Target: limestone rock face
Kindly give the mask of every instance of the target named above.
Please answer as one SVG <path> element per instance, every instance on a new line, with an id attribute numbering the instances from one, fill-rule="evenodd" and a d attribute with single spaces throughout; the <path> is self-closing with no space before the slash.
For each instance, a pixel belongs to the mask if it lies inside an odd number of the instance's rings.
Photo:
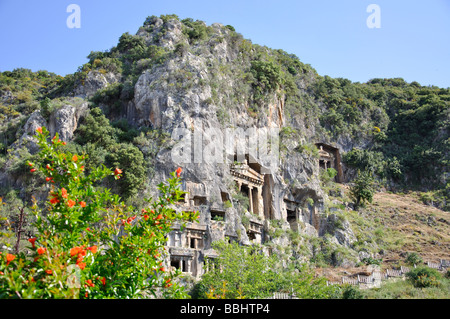
<path id="1" fill-rule="evenodd" d="M 57 132 L 62 141 L 68 141 L 72 140 L 74 132 L 77 128 L 80 117 L 88 112 L 88 104 L 89 103 L 85 102 L 78 106 L 78 107 L 68 104 L 65 105 L 52 114 L 49 121 L 49 128 L 50 134 L 54 136 Z"/>
<path id="2" fill-rule="evenodd" d="M 340 245 L 347 247 L 352 247 L 352 244 L 357 240 L 351 228 L 350 223 L 346 220 L 340 219 L 336 214 L 330 214 L 324 222 L 321 229 L 321 234 L 329 233 L 335 237 Z"/>
<path id="3" fill-rule="evenodd" d="M 206 78 L 207 74 L 207 69 L 205 64 L 205 60 L 200 57 L 189 54 L 178 61 L 171 61 L 162 67 L 158 67 L 144 72 L 139 78 L 135 86 L 133 118 L 129 119 L 138 125 L 143 125 L 170 130 L 183 123 L 185 127 L 190 127 L 192 123 L 191 119 L 199 118 L 213 118 L 215 114 L 213 109 L 208 109 L 204 107 L 204 101 L 212 97 L 210 87 L 199 87 L 194 84 Z M 189 81 L 193 81 L 193 83 L 185 83 Z M 184 91 L 184 87 L 190 87 Z"/>
<path id="4" fill-rule="evenodd" d="M 36 129 L 39 127 L 46 126 L 47 122 L 41 115 L 40 111 L 34 111 L 31 115 L 27 121 L 24 126 L 24 132 L 19 141 L 18 145 L 25 145 L 32 154 L 38 151 L 38 147 L 34 138 L 33 137 L 36 133 Z"/>
<path id="5" fill-rule="evenodd" d="M 70 141 L 73 139 L 73 135 L 78 126 L 81 117 L 85 116 L 88 112 L 88 103 L 84 100 L 77 98 L 67 98 L 63 106 L 56 109 L 49 117 L 48 121 L 43 117 L 40 111 L 36 111 L 31 114 L 24 126 L 24 132 L 19 140 L 19 144 L 27 147 L 32 154 L 38 151 L 37 145 L 33 136 L 36 134 L 36 128 L 46 126 L 53 137 L 57 133 L 62 141 Z"/>
<path id="6" fill-rule="evenodd" d="M 86 98 L 92 97 L 97 91 L 108 86 L 108 85 L 119 81 L 118 77 L 113 73 L 109 72 L 104 74 L 100 72 L 96 71 L 90 71 L 87 75 L 85 81 L 76 87 L 73 93 L 75 97 Z"/>

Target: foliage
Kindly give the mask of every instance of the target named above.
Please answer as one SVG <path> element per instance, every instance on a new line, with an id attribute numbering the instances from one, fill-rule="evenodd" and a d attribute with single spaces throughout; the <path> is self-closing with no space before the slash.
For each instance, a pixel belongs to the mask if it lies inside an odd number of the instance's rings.
<path id="1" fill-rule="evenodd" d="M 422 186 L 442 188 L 437 177 L 442 174 L 448 164 L 448 133 L 448 118 L 450 95 L 449 89 L 442 89 L 431 86 L 425 87 L 415 82 L 409 84 L 400 78 L 390 79 L 374 79 L 366 83 L 353 83 L 347 79 L 333 78 L 326 76 L 318 79 L 315 84 L 315 93 L 317 100 L 324 103 L 324 109 L 320 117 L 320 122 L 334 139 L 340 136 L 348 136 L 355 140 L 362 138 L 372 140 L 369 149 L 379 161 L 373 168 L 378 169 L 384 165 L 384 177 L 392 178 L 395 182 L 410 185 L 416 182 Z"/>
<path id="2" fill-rule="evenodd" d="M 182 22 L 184 26 L 183 31 L 184 34 L 188 36 L 190 42 L 194 42 L 199 40 L 203 40 L 207 38 L 211 33 L 211 28 L 206 26 L 204 22 L 199 20 L 195 21 L 190 18 L 186 18 L 188 19 L 183 19 Z"/>
<path id="3" fill-rule="evenodd" d="M 388 281 L 382 284 L 380 288 L 360 290 L 364 298 L 365 299 L 389 299 L 393 300 L 404 299 L 423 299 L 421 300 L 430 299 L 448 299 L 448 294 L 450 287 L 450 280 L 445 279 L 441 281 L 442 285 L 423 288 L 417 288 L 408 280 Z"/>
<path id="4" fill-rule="evenodd" d="M 440 284 L 439 280 L 442 279 L 442 275 L 435 269 L 430 268 L 425 266 L 420 266 L 413 269 L 406 274 L 407 278 L 411 280 L 413 284 L 416 288 L 423 288 L 435 286 L 439 286 Z"/>
<path id="5" fill-rule="evenodd" d="M 143 154 L 136 146 L 128 143 L 120 143 L 114 145 L 109 149 L 109 153 L 106 157 L 106 163 L 109 163 L 113 167 L 127 167 L 127 168 L 118 184 L 119 188 L 119 193 L 123 195 L 126 198 L 133 196 L 141 189 L 146 176 L 146 167 Z"/>
<path id="6" fill-rule="evenodd" d="M 106 149 L 113 145 L 117 141 L 115 135 L 116 131 L 110 124 L 110 122 L 103 113 L 100 108 L 96 107 L 91 109 L 89 113 L 85 118 L 82 124 L 77 128 L 75 141 L 81 145 L 83 145 L 89 142 L 94 142 L 97 146 L 102 147 Z"/>
<path id="7" fill-rule="evenodd" d="M 274 92 L 282 86 L 284 82 L 283 75 L 280 66 L 275 63 L 271 61 L 256 60 L 251 63 L 251 72 L 255 80 L 253 85 L 255 92 L 255 99 L 260 99 L 267 94 Z"/>
<path id="8" fill-rule="evenodd" d="M 43 70 L 34 72 L 29 69 L 22 68 L 18 68 L 11 71 L 0 72 L 0 92 L 2 93 L 8 91 L 12 93 L 13 97 L 16 97 L 11 102 L 14 104 L 18 104 L 31 101 L 33 99 L 40 99 L 57 86 L 62 79 L 62 77 L 53 73 Z"/>
<path id="9" fill-rule="evenodd" d="M 314 274 L 304 265 L 300 265 L 294 268 L 291 264 L 291 268 L 284 268 L 278 264 L 279 258 L 275 255 L 267 256 L 259 246 L 242 247 L 237 243 L 213 242 L 214 248 L 219 254 L 219 258 L 208 259 L 206 267 L 210 270 L 204 274 L 194 290 L 193 298 L 206 298 L 211 297 L 211 293 L 221 291 L 224 298 L 230 299 L 245 298 L 268 298 L 275 292 L 294 293 L 297 297 L 310 299 L 319 298 L 336 298 L 341 295 L 338 287 L 328 287 L 323 278 L 315 278 Z"/>
<path id="10" fill-rule="evenodd" d="M 117 121 L 111 124 L 107 117 L 103 113 L 100 108 L 94 107 L 86 117 L 75 133 L 75 142 L 82 146 L 81 149 L 92 156 L 87 159 L 87 169 L 103 164 L 110 166 L 118 166 L 130 168 L 124 174 L 123 178 L 114 186 L 122 197 L 127 198 L 134 196 L 142 187 L 146 177 L 147 163 L 143 153 L 138 147 L 132 144 L 135 139 L 141 132 L 129 126 L 126 121 Z M 154 152 L 146 155 L 155 156 Z M 142 142 L 142 139 L 135 141 Z"/>
<path id="11" fill-rule="evenodd" d="M 408 253 L 405 259 L 405 260 L 408 264 L 412 266 L 416 265 L 420 265 L 423 261 L 423 259 L 415 252 L 411 252 L 413 253 Z"/>
<path id="12" fill-rule="evenodd" d="M 93 168 L 88 175 L 84 169 L 84 161 L 86 156 L 61 152 L 65 142 L 60 141 L 57 135 L 48 143 L 49 132 L 44 128 L 38 128 L 39 160 L 29 164 L 30 172 L 43 174 L 50 190 L 48 200 L 41 209 L 36 202 L 33 206 L 35 236 L 29 239 L 31 255 L 27 255 L 23 251 L 18 254 L 2 253 L 0 257 L 0 298 L 133 298 L 156 293 L 157 289 L 163 289 L 169 295 L 184 297 L 182 289 L 172 281 L 177 274 L 166 270 L 163 264 L 165 243 L 172 224 L 175 220 L 186 221 L 195 221 L 198 217 L 197 213 L 179 213 L 170 206 L 181 199 L 184 193 L 180 189 L 180 168 L 166 184 L 157 185 L 162 194 L 159 198 L 147 200 L 147 206 L 138 214 L 133 207 L 124 205 L 118 196 L 113 194 L 107 189 L 97 186 L 98 182 L 109 176 L 113 176 L 116 180 L 121 178 L 122 170 L 117 168 L 113 171 L 103 166 Z"/>
<path id="13" fill-rule="evenodd" d="M 360 290 L 359 288 L 349 285 L 344 289 L 343 294 L 343 299 L 363 299 L 363 295 Z"/>
<path id="14" fill-rule="evenodd" d="M 337 173 L 336 169 L 332 168 L 327 168 L 326 170 L 322 170 L 320 174 L 320 178 L 321 180 L 325 185 L 328 184 L 333 181 L 337 174 Z"/>
<path id="15" fill-rule="evenodd" d="M 373 195 L 375 191 L 374 186 L 374 179 L 370 171 L 361 171 L 363 172 L 358 171 L 358 176 L 353 182 L 353 184 L 350 189 L 351 196 L 355 202 L 355 207 L 363 206 L 366 202 L 371 203 L 373 198 Z"/>
<path id="16" fill-rule="evenodd" d="M 346 165 L 353 168 L 365 171 L 369 171 L 375 174 L 383 174 L 385 169 L 386 163 L 382 152 L 378 152 L 367 150 L 357 149 L 355 148 L 350 151 L 344 154 L 343 159 Z"/>

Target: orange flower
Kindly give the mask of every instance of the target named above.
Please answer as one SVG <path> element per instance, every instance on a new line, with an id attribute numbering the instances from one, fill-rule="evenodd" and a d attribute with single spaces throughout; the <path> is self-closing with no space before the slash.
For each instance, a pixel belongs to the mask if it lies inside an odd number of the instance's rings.
<path id="1" fill-rule="evenodd" d="M 78 253 L 83 249 L 80 247 L 75 247 L 71 249 L 70 252 L 70 253 L 72 257 L 76 255 L 78 255 Z"/>
<path id="2" fill-rule="evenodd" d="M 7 264 L 5 265 L 9 265 L 10 262 L 14 260 L 16 256 L 15 256 L 11 254 L 7 254 L 6 256 Z"/>
<path id="3" fill-rule="evenodd" d="M 36 130 L 38 133 L 42 134 L 43 132 L 42 127 L 38 127 Z"/>
<path id="4" fill-rule="evenodd" d="M 82 201 L 78 204 L 80 204 L 80 206 L 84 208 L 85 206 L 86 208 L 86 202 Z"/>
<path id="5" fill-rule="evenodd" d="M 160 214 L 155 218 L 158 220 L 164 219 L 163 218 L 162 214 Z"/>
<path id="6" fill-rule="evenodd" d="M 32 244 L 32 248 L 35 248 L 35 244 L 36 238 L 31 238 L 27 240 Z"/>
<path id="7" fill-rule="evenodd" d="M 59 202 L 59 201 L 57 197 L 53 197 L 50 201 L 51 204 L 55 204 Z"/>
<path id="8" fill-rule="evenodd" d="M 73 207 L 76 203 L 74 200 L 70 200 L 67 202 L 67 206 L 70 208 Z"/>
<path id="9" fill-rule="evenodd" d="M 117 176 L 123 173 L 121 169 L 117 168 L 116 168 L 114 172 L 114 175 L 118 177 L 120 176 Z"/>
<path id="10" fill-rule="evenodd" d="M 50 275 L 52 274 L 52 270 L 46 270 L 45 272 Z"/>
<path id="11" fill-rule="evenodd" d="M 73 161 L 75 162 L 79 160 L 78 159 L 77 155 L 73 155 L 72 160 Z"/>
<path id="12" fill-rule="evenodd" d="M 37 252 L 40 256 L 41 255 L 45 253 L 47 249 L 43 247 L 39 247 L 37 250 Z"/>
<path id="13" fill-rule="evenodd" d="M 67 192 L 68 191 L 64 188 L 61 189 L 62 195 L 60 195 L 64 198 L 67 198 L 68 197 Z"/>
<path id="14" fill-rule="evenodd" d="M 178 179 L 179 178 L 181 174 L 182 170 L 181 166 L 180 168 L 179 166 L 177 170 L 176 171 Z"/>
<path id="15" fill-rule="evenodd" d="M 98 247 L 95 245 L 91 247 L 86 248 L 89 250 L 94 254 L 97 252 Z"/>
<path id="16" fill-rule="evenodd" d="M 82 270 L 86 267 L 86 263 L 82 262 L 81 262 L 77 264 L 80 269 Z"/>

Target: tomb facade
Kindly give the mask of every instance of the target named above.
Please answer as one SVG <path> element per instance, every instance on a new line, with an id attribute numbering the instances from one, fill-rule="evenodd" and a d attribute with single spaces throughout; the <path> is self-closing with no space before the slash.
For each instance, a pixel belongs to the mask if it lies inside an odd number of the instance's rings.
<path id="1" fill-rule="evenodd" d="M 334 168 L 338 172 L 334 180 L 339 183 L 343 183 L 344 179 L 343 171 L 342 169 L 340 153 L 338 148 L 322 143 L 316 143 L 316 146 L 319 150 L 319 167 L 322 169 Z"/>

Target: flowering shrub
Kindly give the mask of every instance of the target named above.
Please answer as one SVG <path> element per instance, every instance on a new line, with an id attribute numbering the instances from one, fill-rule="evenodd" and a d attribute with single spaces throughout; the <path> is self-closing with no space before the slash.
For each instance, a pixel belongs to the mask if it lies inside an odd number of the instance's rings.
<path id="1" fill-rule="evenodd" d="M 440 285 L 440 280 L 442 279 L 442 275 L 435 269 L 430 268 L 426 266 L 420 266 L 413 269 L 406 274 L 407 278 L 411 281 L 416 288 L 436 287 Z"/>
<path id="2" fill-rule="evenodd" d="M 36 230 L 35 237 L 29 239 L 31 254 L 20 253 L 16 255 L 4 253 L 0 255 L 0 298 L 135 298 L 149 296 L 162 289 L 164 297 L 182 298 L 187 294 L 172 280 L 178 273 L 169 271 L 164 267 L 165 243 L 172 224 L 176 220 L 185 222 L 198 220 L 198 213 L 177 212 L 172 205 L 181 199 L 184 192 L 179 189 L 181 168 L 171 174 L 173 178 L 157 186 L 161 193 L 159 198 L 146 200 L 148 206 L 139 212 L 132 206 L 127 206 L 108 190 L 99 186 L 101 181 L 110 175 L 119 180 L 123 168 L 116 168 L 112 171 L 103 166 L 94 169 L 87 174 L 84 169 L 84 162 L 87 156 L 61 152 L 61 146 L 66 144 L 56 136 L 48 142 L 49 131 L 45 128 L 37 128 L 37 138 L 40 149 L 38 163 L 28 163 L 31 173 L 36 174 L 40 172 L 44 176 L 49 189 L 49 197 L 44 207 L 39 207 L 36 200 L 32 208 L 35 219 L 34 226 Z"/>

